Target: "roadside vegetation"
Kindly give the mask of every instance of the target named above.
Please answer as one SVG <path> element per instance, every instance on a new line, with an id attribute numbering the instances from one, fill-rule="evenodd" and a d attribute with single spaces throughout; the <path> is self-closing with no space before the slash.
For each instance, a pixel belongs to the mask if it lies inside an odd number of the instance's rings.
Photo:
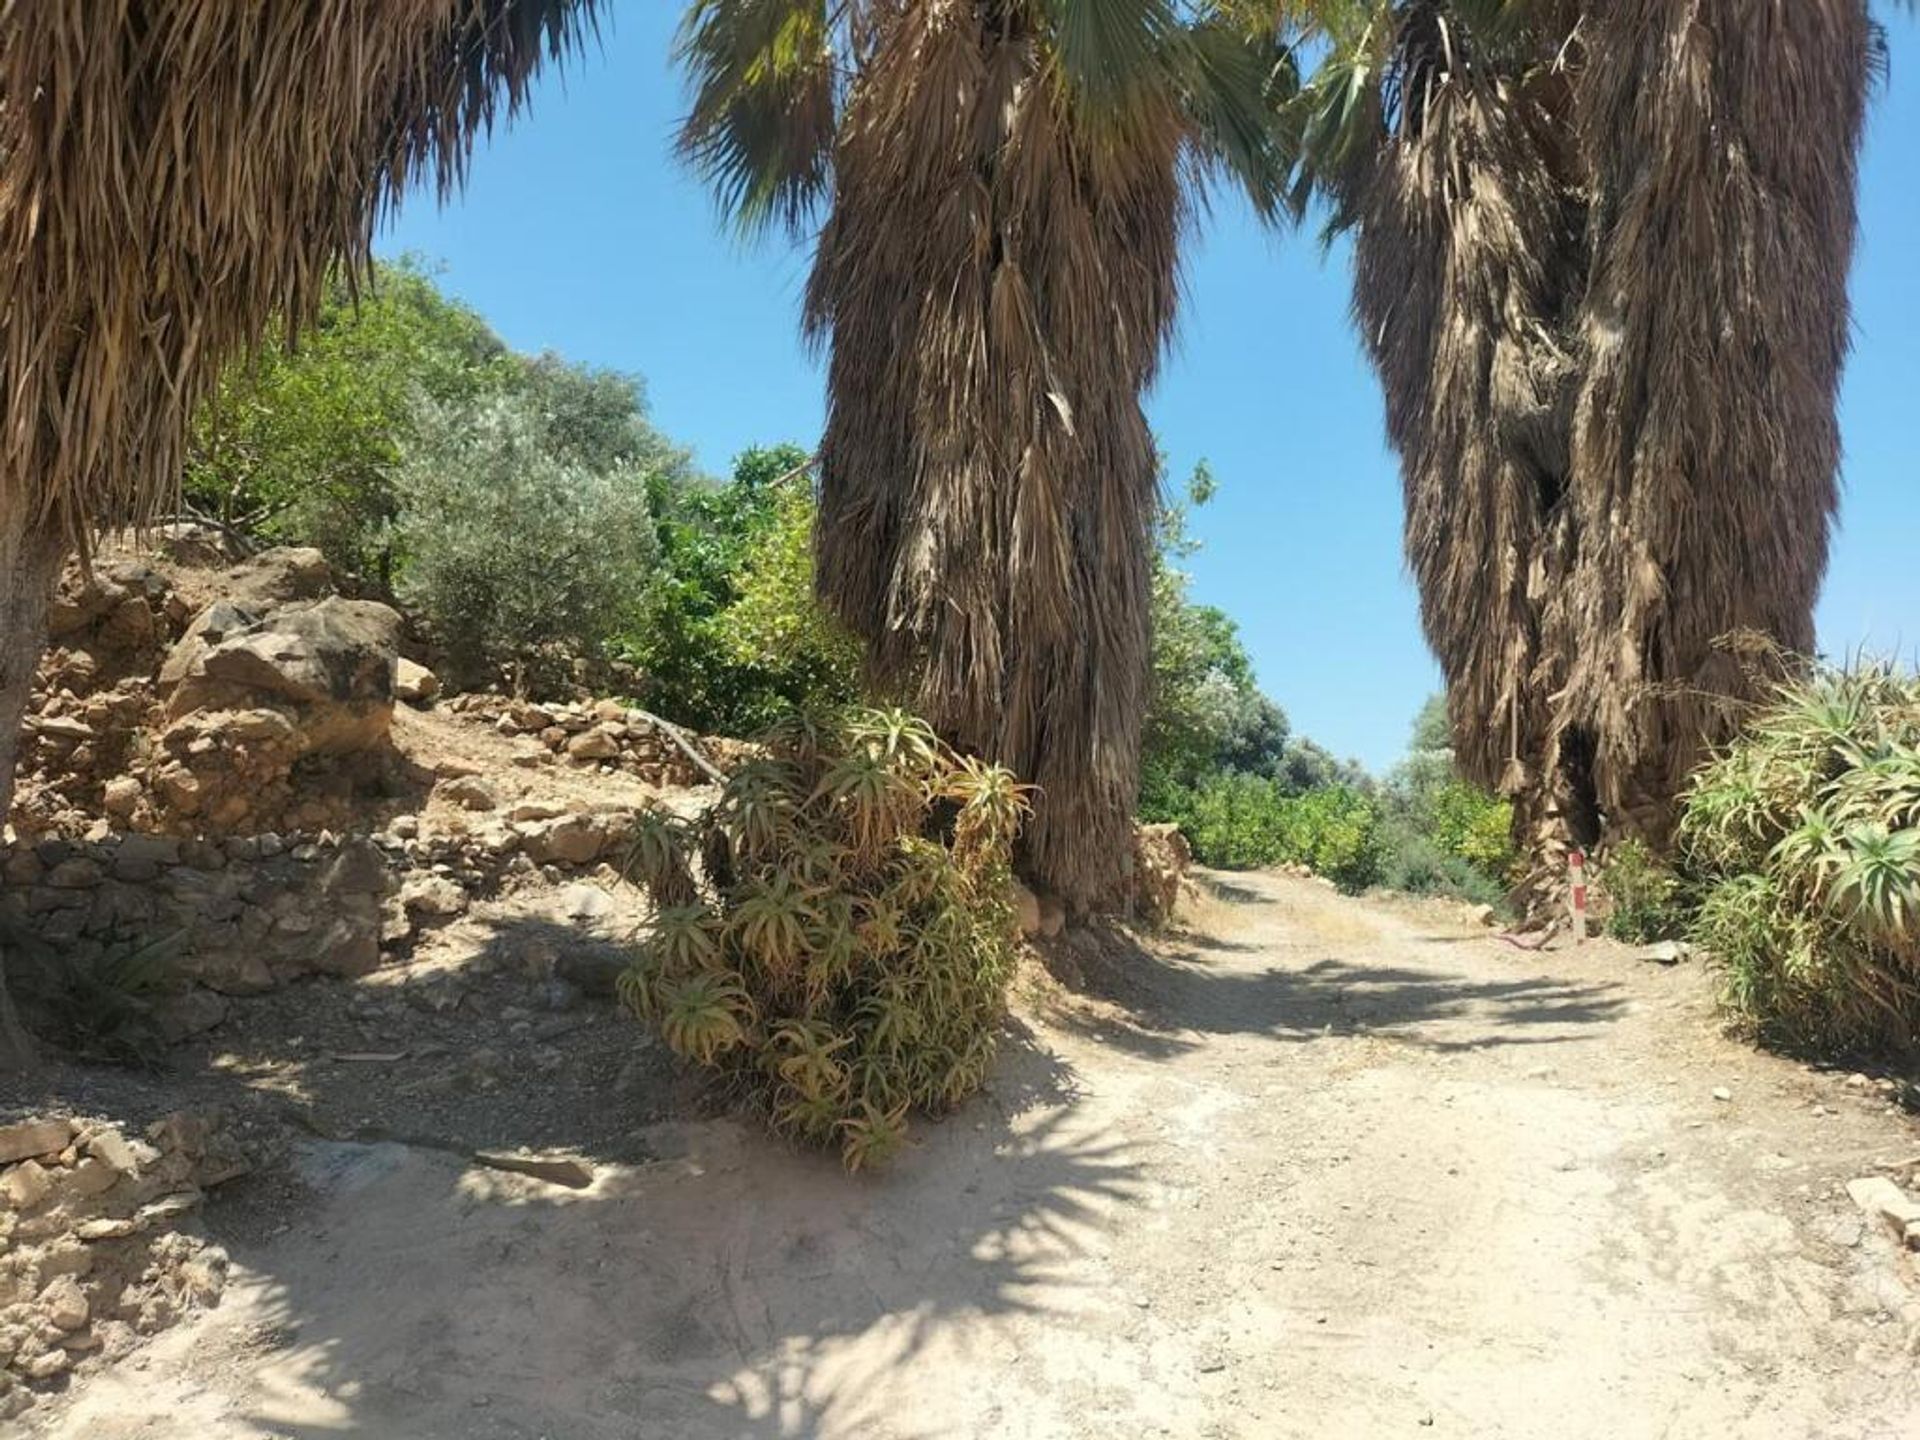
<path id="1" fill-rule="evenodd" d="M 911 1113 L 942 1114 L 980 1087 L 991 1060 L 1014 958 L 1011 849 L 1029 802 L 1009 771 L 953 755 L 923 722 L 896 710 L 792 718 L 765 737 L 771 754 L 734 772 L 713 808 L 689 824 L 658 812 L 641 823 L 628 872 L 648 889 L 658 908 L 619 991 L 635 1014 L 655 1025 L 674 1053 L 726 1078 L 783 1133 L 837 1147 L 850 1170 L 882 1162 L 902 1145 Z"/>
<path id="2" fill-rule="evenodd" d="M 1920 676 L 1892 665 L 1865 661 L 1846 668 L 1816 666 L 1802 677 L 1779 683 L 1734 740 L 1699 769 L 1686 791 L 1672 867 L 1658 863 L 1643 846 L 1616 847 L 1601 875 L 1613 903 L 1612 932 L 1627 940 L 1686 937 L 1708 954 L 1721 971 L 1728 1008 L 1758 1037 L 1790 1047 L 1832 1053 L 1914 1050 L 1920 1041 Z"/>

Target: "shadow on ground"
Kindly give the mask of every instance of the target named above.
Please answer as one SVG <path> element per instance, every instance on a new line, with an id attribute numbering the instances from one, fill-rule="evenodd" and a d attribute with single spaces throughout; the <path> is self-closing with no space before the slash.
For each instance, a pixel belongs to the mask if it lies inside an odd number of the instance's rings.
<path id="1" fill-rule="evenodd" d="M 823 1433 L 914 1435 L 913 1417 L 889 1410 L 890 1373 L 968 1359 L 956 1317 L 1051 1313 L 1070 1299 L 1062 1268 L 1098 1237 L 1135 1188 L 1136 1164 L 1114 1140 L 1079 1126 L 1072 1075 L 1021 1027 L 1013 1030 L 989 1092 L 943 1123 L 923 1125 L 913 1152 L 880 1177 L 847 1177 L 831 1157 L 787 1149 L 751 1125 L 719 1121 L 657 1126 L 645 1138 L 660 1160 L 607 1175 L 580 1195 L 461 1167 L 449 1157 L 393 1145 L 311 1144 L 301 1162 L 321 1198 L 313 1234 L 236 1255 L 262 1279 L 255 1328 L 274 1342 L 255 1362 L 257 1410 L 235 1434 L 319 1439 L 334 1434 L 601 1437 L 806 1437 Z M 993 1397 L 975 1397 L 990 1428 Z"/>
<path id="2" fill-rule="evenodd" d="M 1150 937 L 1120 926 L 1088 928 L 1073 935 L 1049 957 L 1056 973 L 1096 1006 L 1059 1005 L 1048 1019 L 1131 1053 L 1154 1059 L 1194 1048 L 1211 1035 L 1250 1034 L 1297 1044 L 1344 1036 L 1374 1035 L 1440 1053 L 1577 1040 L 1616 1019 L 1625 1004 L 1625 988 L 1612 982 L 1577 981 L 1534 972 L 1492 979 L 1392 961 L 1395 939 L 1362 931 L 1330 942 L 1304 929 L 1289 928 L 1282 916 L 1227 938 L 1185 929 Z M 1274 903 L 1251 885 L 1209 878 L 1208 891 L 1237 908 Z M 1397 939 L 1407 948 L 1430 947 L 1433 937 L 1410 934 Z M 1461 937 L 1461 944 L 1486 943 L 1481 937 Z"/>

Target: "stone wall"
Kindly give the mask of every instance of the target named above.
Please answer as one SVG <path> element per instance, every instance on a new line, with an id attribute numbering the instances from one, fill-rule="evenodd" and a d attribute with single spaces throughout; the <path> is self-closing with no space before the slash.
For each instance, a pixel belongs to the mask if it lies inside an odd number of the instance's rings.
<path id="1" fill-rule="evenodd" d="M 248 1160 L 215 1117 L 180 1112 L 154 1123 L 142 1138 L 104 1120 L 37 1115 L 0 1125 L 0 1423 L 15 1419 L 33 1406 L 40 1391 L 69 1373 L 126 1353 L 144 1336 L 157 1333 L 195 1307 L 217 1303 L 226 1282 L 227 1254 L 190 1231 L 204 1190 L 248 1172 Z"/>
<path id="2" fill-rule="evenodd" d="M 406 949 L 418 931 L 463 913 L 472 896 L 492 894 L 511 878 L 539 876 L 553 882 L 623 856 L 636 814 L 623 807 L 578 811 L 527 803 L 480 820 L 466 832 L 422 835 L 415 817 L 401 816 L 390 829 L 371 836 L 261 834 L 217 840 L 126 833 L 92 841 L 49 839 L 0 847 L 0 922 L 13 922 L 81 966 L 117 947 L 164 943 L 180 980 L 229 997 L 259 993 L 306 975 L 356 976 L 376 968 L 385 954 Z M 176 1039 L 219 1010 L 201 1003 L 173 1020 Z"/>

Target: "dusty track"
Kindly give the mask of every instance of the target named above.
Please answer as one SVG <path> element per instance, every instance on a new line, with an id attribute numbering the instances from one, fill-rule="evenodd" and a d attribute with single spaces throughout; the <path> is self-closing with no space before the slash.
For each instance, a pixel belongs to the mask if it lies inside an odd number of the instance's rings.
<path id="1" fill-rule="evenodd" d="M 47 1432 L 69 1440 L 334 1436 L 704 1440 L 708 1437 L 1548 1437 L 1910 1437 L 1920 1434 L 1920 1297 L 1908 1259 L 1851 1208 L 1840 1186 L 1879 1163 L 1920 1156 L 1920 1134 L 1874 1090 L 1749 1051 L 1717 1035 L 1700 974 L 1645 965 L 1608 945 L 1533 957 L 1418 911 L 1341 899 L 1306 881 L 1238 877 L 1207 918 L 1205 937 L 1087 965 L 1092 998 L 1030 997 L 989 1096 L 937 1128 L 889 1176 L 856 1180 L 730 1123 L 664 1126 L 648 1135 L 656 1162 L 604 1169 L 594 1189 L 576 1194 L 463 1168 L 451 1155 L 399 1146 L 313 1145 L 303 1161 L 317 1197 L 284 1234 L 235 1249 L 243 1274 L 225 1304 L 92 1384 Z"/>

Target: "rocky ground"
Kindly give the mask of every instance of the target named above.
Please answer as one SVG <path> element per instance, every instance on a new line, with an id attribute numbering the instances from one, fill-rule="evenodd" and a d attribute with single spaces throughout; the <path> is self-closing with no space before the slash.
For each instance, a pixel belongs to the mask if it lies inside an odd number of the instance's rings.
<path id="1" fill-rule="evenodd" d="M 1148 943 L 1072 931 L 1054 946 L 1054 978 L 1029 976 L 991 1088 L 880 1176 L 847 1178 L 829 1157 L 788 1150 L 750 1125 L 704 1117 L 630 1026 L 490 947 L 499 914 L 472 908 L 411 965 L 260 997 L 161 1075 L 110 1092 L 91 1071 L 48 1100 L 103 1112 L 222 1098 L 230 1112 L 286 1117 L 278 1156 L 213 1191 L 189 1226 L 232 1256 L 220 1302 L 48 1396 L 15 1427 L 58 1440 L 277 1437 L 720 1437 L 1205 1436 L 1906 1437 L 1920 1432 L 1920 1289 L 1891 1210 L 1920 1182 L 1920 1138 L 1899 1076 L 1815 1071 L 1721 1036 L 1698 965 L 1654 965 L 1608 943 L 1526 954 L 1446 909 L 1338 897 L 1312 880 L 1223 876 L 1187 931 Z M 475 1149 L 557 1141 L 583 1165 L 539 1180 L 474 1160 Z M 539 921 L 586 898 L 560 888 L 519 897 Z"/>

